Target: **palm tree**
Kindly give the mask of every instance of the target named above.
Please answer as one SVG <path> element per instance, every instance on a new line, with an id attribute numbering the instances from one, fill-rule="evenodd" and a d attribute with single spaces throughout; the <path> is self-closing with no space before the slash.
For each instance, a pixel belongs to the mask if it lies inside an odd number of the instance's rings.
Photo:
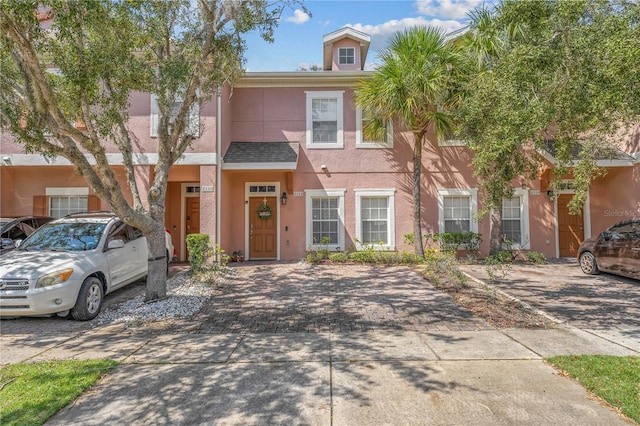
<path id="1" fill-rule="evenodd" d="M 461 57 L 455 44 L 449 42 L 444 33 L 436 28 L 424 27 L 417 27 L 395 34 L 388 47 L 380 53 L 381 64 L 373 74 L 372 78 L 363 81 L 358 85 L 356 93 L 356 103 L 371 119 L 366 122 L 365 132 L 375 137 L 384 135 L 386 123 L 397 122 L 412 132 L 414 141 L 413 160 L 413 228 L 415 251 L 417 255 L 424 257 L 421 226 L 421 184 L 422 146 L 426 143 L 436 144 L 438 137 L 450 133 L 452 116 L 449 112 L 456 101 L 455 84 Z"/>

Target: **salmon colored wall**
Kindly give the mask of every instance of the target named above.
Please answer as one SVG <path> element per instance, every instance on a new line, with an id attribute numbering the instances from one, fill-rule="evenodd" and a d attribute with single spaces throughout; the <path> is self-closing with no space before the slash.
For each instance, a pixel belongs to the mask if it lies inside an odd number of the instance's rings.
<path id="1" fill-rule="evenodd" d="M 333 44 L 332 66 L 332 70 L 336 71 L 345 70 L 358 70 L 362 69 L 362 61 L 360 47 L 360 43 L 357 41 L 350 38 L 343 38 Z M 346 47 L 353 47 L 355 51 L 355 59 L 354 64 L 339 64 L 339 48 L 344 48 Z"/>
<path id="2" fill-rule="evenodd" d="M 147 93 L 135 92 L 130 96 L 130 119 L 128 123 L 128 127 L 135 136 L 134 141 L 139 152 L 148 153 L 157 153 L 157 138 L 150 136 L 151 95 Z M 201 137 L 195 140 L 187 151 L 189 153 L 213 152 L 216 146 L 212 146 L 215 141 L 215 96 L 203 103 L 200 110 L 200 125 L 203 126 L 203 133 Z M 117 148 L 112 146 L 108 152 L 118 152 Z"/>
<path id="3" fill-rule="evenodd" d="M 47 187 L 88 187 L 86 181 L 69 166 L 35 166 L 29 167 L 25 166 L 7 167 L 2 166 L 2 201 L 1 212 L 2 216 L 12 216 L 29 215 L 33 213 L 33 197 L 37 195 L 44 195 Z M 114 167 L 117 178 L 127 199 L 130 203 L 132 199 L 126 180 L 123 167 Z M 109 206 L 101 200 L 101 210 L 110 210 Z M 39 178 L 46 175 L 46 179 Z M 94 193 L 90 189 L 90 194 Z"/>
<path id="4" fill-rule="evenodd" d="M 180 237 L 182 228 L 181 211 L 181 202 L 179 202 L 181 198 L 181 182 L 168 182 L 167 187 L 166 199 L 167 201 L 165 209 L 165 225 L 171 232 L 173 244 L 177 252 L 179 259 L 181 255 L 181 250 Z"/>
<path id="5" fill-rule="evenodd" d="M 606 175 L 594 182 L 590 191 L 590 212 L 592 224 L 591 229 L 593 237 L 608 227 L 622 220 L 640 216 L 640 163 L 636 163 L 634 167 L 623 167 L 609 168 Z"/>
<path id="6" fill-rule="evenodd" d="M 200 233 L 208 234 L 212 243 L 215 243 L 216 235 L 216 166 L 206 165 L 201 165 L 200 170 Z M 205 185 L 213 188 L 213 191 L 208 192 L 202 190 Z"/>
<path id="7" fill-rule="evenodd" d="M 232 140 L 232 123 L 233 119 L 232 115 L 233 111 L 232 106 L 235 101 L 235 92 L 232 93 L 228 85 L 225 85 L 222 90 L 221 95 L 221 146 L 221 151 L 220 155 L 224 155 Z"/>
<path id="8" fill-rule="evenodd" d="M 178 182 L 193 183 L 199 181 L 200 174 L 199 170 L 200 166 L 196 165 L 177 165 L 170 168 L 168 179 L 169 182 Z"/>

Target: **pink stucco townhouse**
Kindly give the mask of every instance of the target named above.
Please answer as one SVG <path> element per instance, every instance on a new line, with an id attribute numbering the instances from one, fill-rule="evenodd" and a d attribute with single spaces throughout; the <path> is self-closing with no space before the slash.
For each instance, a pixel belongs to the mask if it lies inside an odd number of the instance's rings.
<path id="1" fill-rule="evenodd" d="M 413 250 L 404 241 L 404 235 L 412 232 L 412 136 L 395 122 L 384 141 L 368 141 L 362 134 L 362 113 L 354 105 L 354 86 L 371 72 L 364 70 L 371 37 L 347 26 L 323 37 L 323 70 L 310 72 L 247 72 L 232 89 L 226 87 L 191 118 L 204 129 L 199 138 L 170 171 L 165 224 L 172 232 L 179 260 L 186 260 L 185 236 L 193 232 L 207 233 L 229 253 L 242 249 L 247 260 L 264 259 L 291 260 L 303 258 L 305 251 L 325 239 L 330 250 L 345 250 L 369 243 L 386 250 Z M 582 216 L 571 216 L 566 207 L 573 189 L 568 176 L 558 197 L 547 196 L 554 163 L 552 149 L 544 153 L 546 166 L 535 181 L 514 182 L 515 198 L 503 201 L 505 236 L 518 242 L 522 248 L 540 251 L 548 257 L 575 256 L 579 242 L 620 220 L 640 215 L 640 129 L 621 139 L 617 157 L 600 162 L 609 169 L 606 176 L 593 183 Z M 49 159 L 37 154 L 25 154 L 22 147 L 12 142 L 9 134 L 1 135 L 1 216 L 36 214 L 60 216 L 79 210 L 104 210 L 110 207 L 97 198 L 69 162 L 61 158 Z M 451 140 L 426 147 L 423 157 L 423 228 L 425 232 L 472 231 L 484 234 L 483 252 L 488 251 L 489 219 L 475 220 L 481 198 L 469 164 L 473 154 L 462 142 Z M 152 179 L 155 157 L 155 125 L 157 117 L 153 95 L 138 93 L 132 96 L 130 125 L 139 144 L 135 159 L 137 178 L 143 187 Z M 126 187 L 121 155 L 112 148 L 111 163 Z"/>

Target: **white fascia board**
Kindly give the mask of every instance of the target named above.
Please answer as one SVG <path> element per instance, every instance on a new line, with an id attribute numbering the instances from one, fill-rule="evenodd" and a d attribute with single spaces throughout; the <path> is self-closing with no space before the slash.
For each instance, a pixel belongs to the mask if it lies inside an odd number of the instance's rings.
<path id="1" fill-rule="evenodd" d="M 632 166 L 636 163 L 631 160 L 608 160 L 597 160 L 596 165 L 600 167 L 627 167 Z M 553 165 L 557 165 L 558 163 L 557 159 L 545 150 L 539 150 L 538 152 L 548 161 Z M 571 166 L 576 166 L 580 162 L 577 160 L 571 161 Z"/>
<path id="2" fill-rule="evenodd" d="M 351 87 L 363 79 L 371 77 L 374 71 L 367 71 L 355 70 L 353 71 L 319 71 L 297 72 L 248 72 L 234 84 L 235 88 L 277 87 L 338 87 L 342 86 Z"/>
<path id="3" fill-rule="evenodd" d="M 350 27 L 344 27 L 340 29 L 332 32 L 323 36 L 323 43 L 334 42 L 348 36 L 362 42 L 370 42 L 371 40 L 370 35 Z"/>
<path id="4" fill-rule="evenodd" d="M 5 166 L 72 166 L 71 162 L 63 157 L 48 158 L 38 154 L 11 154 L 3 156 L 3 160 L 2 164 Z M 182 155 L 175 164 L 180 165 L 217 165 L 217 153 L 188 153 Z M 133 154 L 133 165 L 155 165 L 158 161 L 158 154 Z M 122 154 L 111 153 L 113 154 L 106 154 L 107 160 L 110 165 L 123 165 L 124 163 Z M 85 155 L 90 165 L 96 165 L 94 157 L 90 155 Z"/>
<path id="5" fill-rule="evenodd" d="M 295 170 L 297 167 L 297 162 L 275 162 L 273 163 L 224 163 L 222 167 L 223 170 Z"/>
<path id="6" fill-rule="evenodd" d="M 600 167 L 627 167 L 632 166 L 636 163 L 635 162 L 630 160 L 597 160 L 596 165 Z M 575 165 L 578 162 L 574 162 Z"/>

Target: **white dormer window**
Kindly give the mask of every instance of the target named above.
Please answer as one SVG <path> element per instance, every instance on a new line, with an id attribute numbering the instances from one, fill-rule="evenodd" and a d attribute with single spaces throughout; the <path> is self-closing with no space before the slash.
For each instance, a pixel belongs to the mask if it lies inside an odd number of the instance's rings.
<path id="1" fill-rule="evenodd" d="M 342 65 L 351 65 L 355 64 L 355 48 L 351 47 L 347 47 L 349 48 L 339 48 L 339 64 Z"/>

